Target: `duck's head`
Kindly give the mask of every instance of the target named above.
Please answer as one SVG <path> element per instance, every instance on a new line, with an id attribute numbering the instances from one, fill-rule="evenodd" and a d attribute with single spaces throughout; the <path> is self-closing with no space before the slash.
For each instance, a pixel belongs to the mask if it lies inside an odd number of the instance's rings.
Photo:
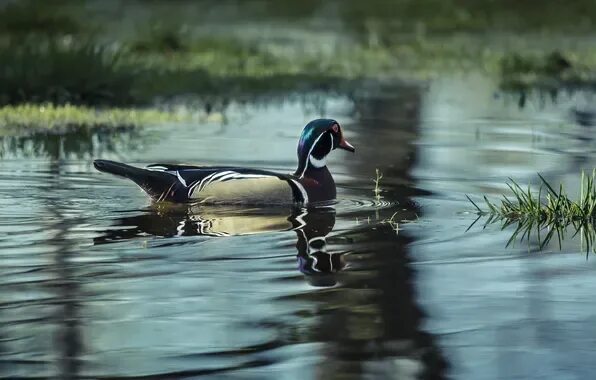
<path id="1" fill-rule="evenodd" d="M 303 177 L 308 168 L 318 169 L 326 166 L 326 158 L 331 151 L 338 148 L 353 152 L 356 150 L 351 144 L 347 142 L 343 136 L 342 129 L 338 122 L 332 119 L 317 119 L 308 123 L 303 130 L 299 141 L 297 150 L 299 163 L 295 175 L 299 177 Z"/>

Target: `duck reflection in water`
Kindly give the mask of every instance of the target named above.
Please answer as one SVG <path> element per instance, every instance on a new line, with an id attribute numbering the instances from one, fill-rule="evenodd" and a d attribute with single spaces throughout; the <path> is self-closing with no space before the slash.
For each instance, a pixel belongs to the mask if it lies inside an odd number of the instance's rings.
<path id="1" fill-rule="evenodd" d="M 314 286 L 332 286 L 336 284 L 335 274 L 346 266 L 342 253 L 328 250 L 326 238 L 334 227 L 336 214 L 333 206 L 328 206 L 313 208 L 284 208 L 270 209 L 238 207 L 220 207 L 199 205 L 187 206 L 162 204 L 151 208 L 146 213 L 120 218 L 114 228 L 104 231 L 101 236 L 95 238 L 93 243 L 98 244 L 129 240 L 149 235 L 162 237 L 203 236 L 220 237 L 246 235 L 271 232 L 294 231 L 297 237 L 296 241 L 298 268 L 306 277 L 307 281 Z"/>

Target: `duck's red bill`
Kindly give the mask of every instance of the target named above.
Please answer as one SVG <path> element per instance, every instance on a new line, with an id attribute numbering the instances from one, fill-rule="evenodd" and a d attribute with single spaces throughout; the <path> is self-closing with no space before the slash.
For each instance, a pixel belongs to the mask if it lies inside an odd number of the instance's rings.
<path id="1" fill-rule="evenodd" d="M 351 152 L 355 152 L 355 150 L 354 146 L 353 146 L 343 138 L 342 138 L 338 146 L 340 148 Z"/>

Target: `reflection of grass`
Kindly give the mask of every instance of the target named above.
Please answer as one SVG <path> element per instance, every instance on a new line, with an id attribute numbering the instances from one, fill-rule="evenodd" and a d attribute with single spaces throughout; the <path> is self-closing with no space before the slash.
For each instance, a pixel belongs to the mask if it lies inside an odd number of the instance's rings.
<path id="1" fill-rule="evenodd" d="M 399 223 L 396 219 L 396 214 L 397 216 L 398 212 L 394 212 L 390 218 L 385 219 L 380 222 L 383 224 L 388 224 L 391 228 L 394 232 L 395 230 L 396 235 L 399 234 L 400 229 L 399 227 Z"/>
<path id="2" fill-rule="evenodd" d="M 60 134 L 55 134 L 44 131 L 39 131 L 23 136 L 0 136 L 0 158 L 16 157 L 23 158 L 37 158 L 44 157 L 52 159 L 62 159 L 92 157 L 108 153 L 126 154 L 143 148 L 148 140 L 139 133 L 136 129 L 123 126 L 118 127 L 98 125 L 91 129 L 84 126 L 76 126 L 69 131 L 65 131 Z"/>
<path id="3" fill-rule="evenodd" d="M 530 187 L 524 190 L 513 179 L 508 185 L 514 195 L 515 200 L 504 196 L 500 204 L 491 202 L 485 195 L 484 199 L 488 209 L 484 210 L 468 197 L 470 201 L 478 211 L 480 215 L 478 219 L 484 215 L 488 216 L 486 223 L 502 222 L 504 228 L 517 223 L 517 227 L 508 244 L 512 243 L 518 238 L 529 240 L 532 233 L 535 230 L 542 249 L 556 234 L 560 245 L 568 227 L 574 227 L 575 235 L 580 234 L 588 249 L 594 249 L 596 214 L 596 168 L 589 177 L 582 172 L 580 196 L 578 201 L 571 200 L 564 190 L 562 184 L 557 191 L 543 177 L 539 175 L 542 182 L 537 194 L 531 191 Z M 546 234 L 540 233 L 546 229 Z"/>
<path id="4" fill-rule="evenodd" d="M 28 133 L 32 131 L 57 134 L 76 129 L 97 127 L 118 129 L 124 126 L 134 126 L 164 122 L 172 122 L 188 120 L 191 115 L 160 111 L 153 109 L 130 109 L 114 108 L 103 110 L 71 105 L 55 106 L 50 104 L 40 105 L 25 104 L 16 106 L 7 106 L 0 108 L 0 134 L 13 134 Z"/>
<path id="5" fill-rule="evenodd" d="M 539 221 L 529 218 L 503 221 L 502 226 L 503 229 L 516 224 L 516 228 L 509 240 L 507 246 L 514 245 L 516 240 L 530 242 L 532 236 L 535 236 L 541 250 L 550 243 L 556 235 L 558 243 L 560 249 L 562 246 L 562 241 L 568 237 L 574 238 L 578 235 L 581 239 L 581 246 L 587 253 L 591 250 L 596 253 L 596 246 L 593 245 L 596 238 L 596 233 L 594 221 L 584 220 L 573 220 L 568 223 L 565 221 Z"/>

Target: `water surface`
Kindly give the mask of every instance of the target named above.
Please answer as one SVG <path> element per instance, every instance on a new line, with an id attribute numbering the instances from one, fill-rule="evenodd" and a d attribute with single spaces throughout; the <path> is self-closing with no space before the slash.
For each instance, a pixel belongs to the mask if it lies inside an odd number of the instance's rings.
<path id="1" fill-rule="evenodd" d="M 195 377 L 259 379 L 352 378 L 470 379 L 537 378 L 588 379 L 596 368 L 592 358 L 596 314 L 591 302 L 596 288 L 594 259 L 583 254 L 577 240 L 566 241 L 562 251 L 554 242 L 539 253 L 536 240 L 505 248 L 510 232 L 496 225 L 467 227 L 477 218 L 465 196 L 496 195 L 504 191 L 507 176 L 523 183 L 536 182 L 535 172 L 576 189 L 579 170 L 593 168 L 595 155 L 591 125 L 574 119 L 573 109 L 589 103 L 587 94 L 563 94 L 554 101 L 535 96 L 525 99 L 522 109 L 516 96 L 495 93 L 496 84 L 481 77 L 443 79 L 427 86 L 405 85 L 382 87 L 351 98 L 331 97 L 315 108 L 295 100 L 268 106 L 230 106 L 223 123 L 157 126 L 109 137 L 100 133 L 52 138 L 3 139 L 0 178 L 0 378 L 191 378 Z M 93 171 L 92 158 L 116 159 L 140 165 L 163 161 L 247 166 L 293 172 L 298 133 L 306 122 L 321 115 L 339 119 L 358 153 L 335 152 L 329 164 L 338 184 L 338 202 L 333 208 L 309 209 L 168 208 L 151 206 L 136 185 Z M 376 168 L 383 172 L 381 199 L 376 199 L 372 190 Z M 386 222 L 392 215 L 399 225 Z"/>

